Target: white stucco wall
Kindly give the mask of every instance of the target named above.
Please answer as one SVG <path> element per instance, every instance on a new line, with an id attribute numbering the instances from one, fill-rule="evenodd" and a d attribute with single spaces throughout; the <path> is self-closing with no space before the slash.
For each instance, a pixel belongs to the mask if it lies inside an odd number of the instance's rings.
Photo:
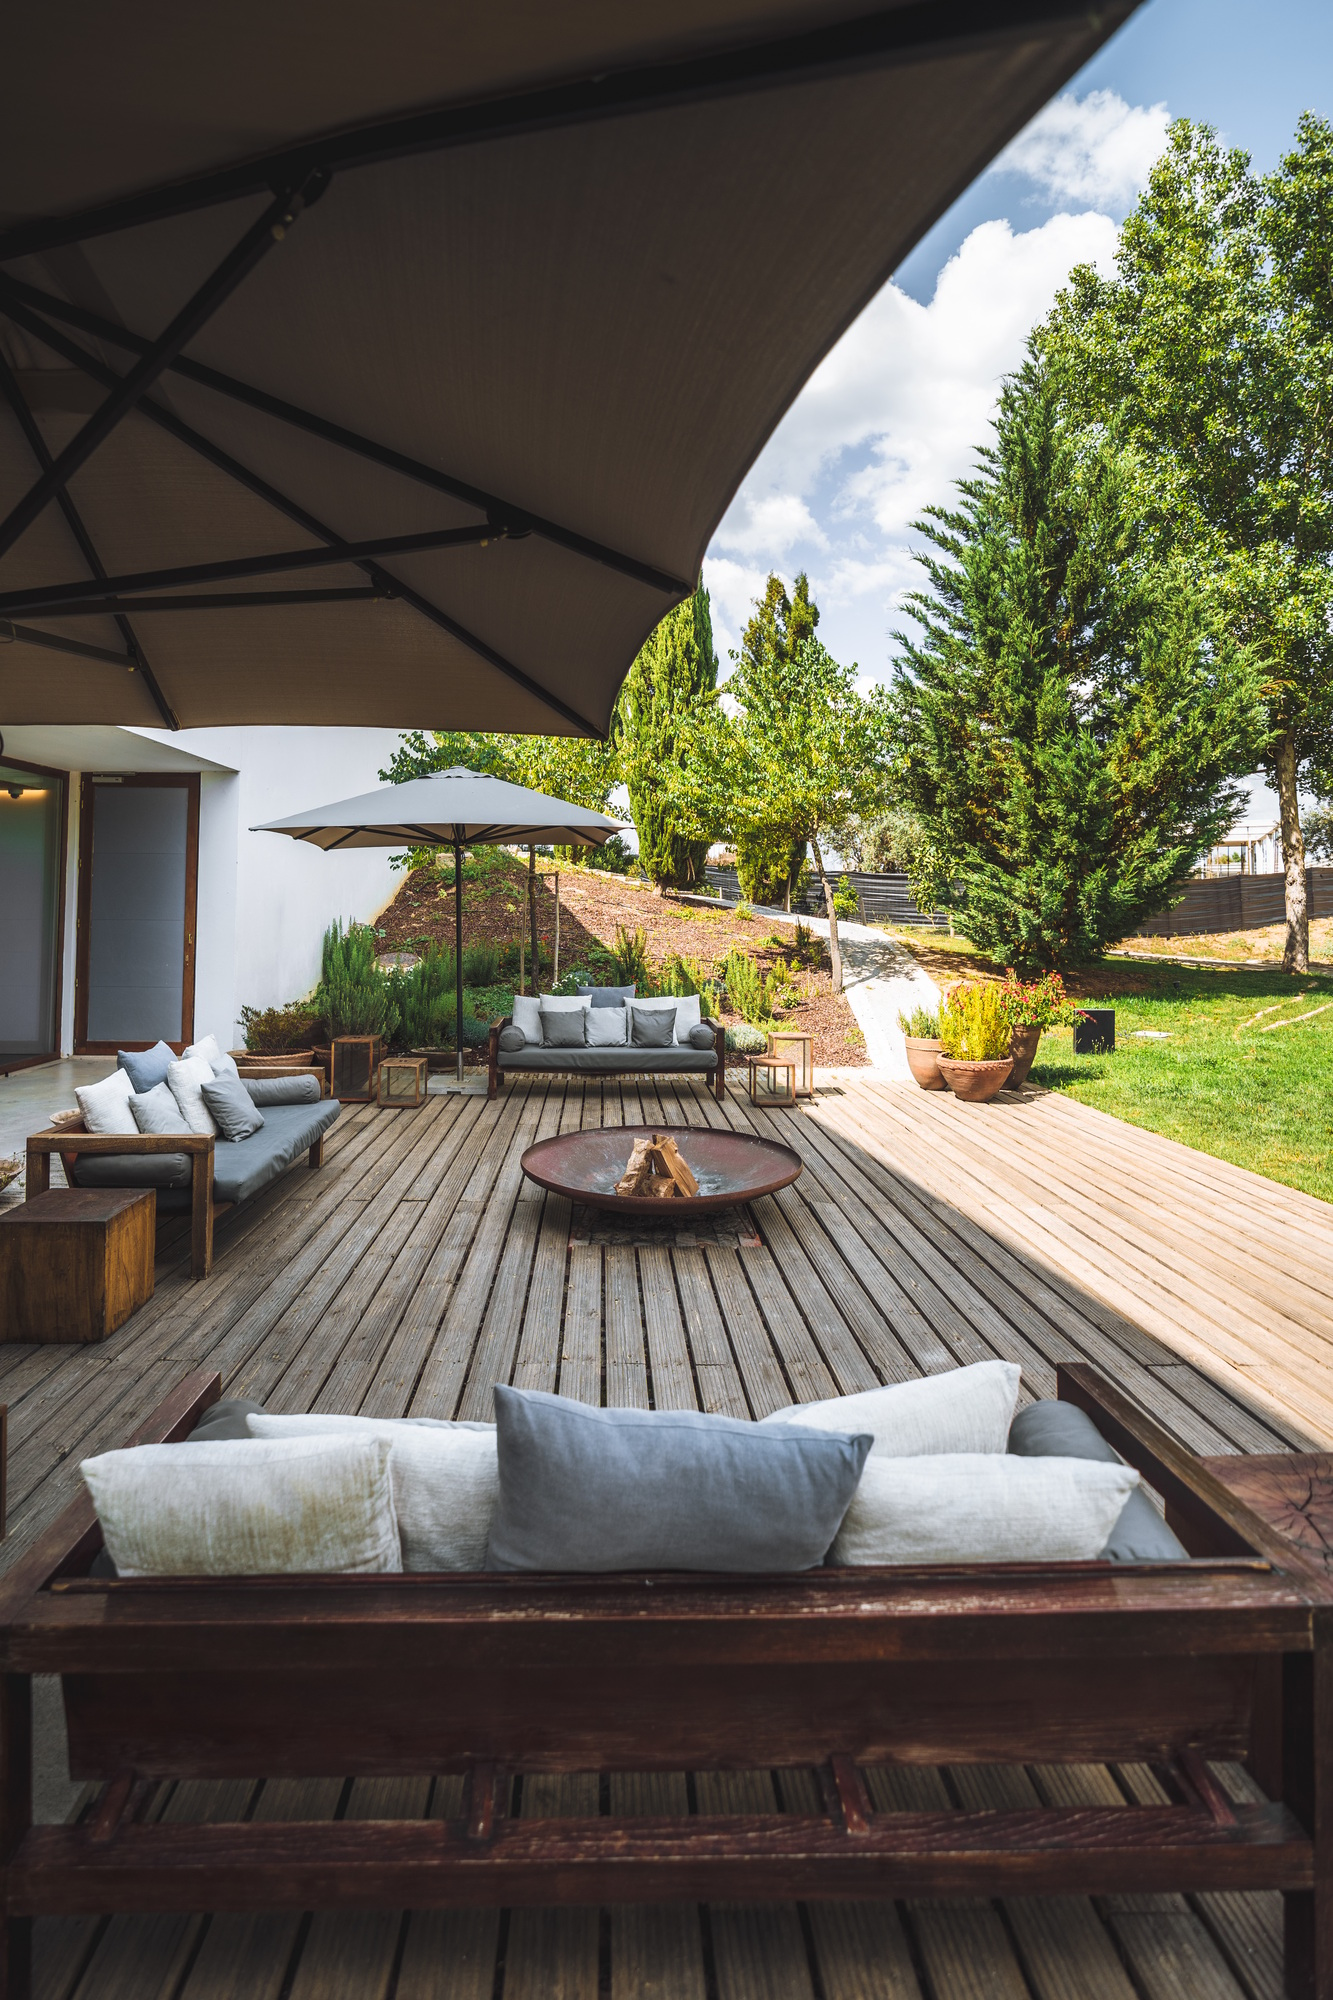
<path id="1" fill-rule="evenodd" d="M 318 978 L 321 937 L 333 918 L 370 920 L 391 900 L 400 879 L 389 867 L 389 848 L 328 854 L 283 836 L 249 831 L 265 821 L 375 789 L 400 739 L 398 731 L 330 728 L 198 729 L 171 737 L 174 747 L 231 768 L 235 775 L 205 772 L 201 784 L 195 1035 L 216 1034 L 223 1047 L 238 1046 L 240 1006 L 275 1006 L 305 995 Z"/>

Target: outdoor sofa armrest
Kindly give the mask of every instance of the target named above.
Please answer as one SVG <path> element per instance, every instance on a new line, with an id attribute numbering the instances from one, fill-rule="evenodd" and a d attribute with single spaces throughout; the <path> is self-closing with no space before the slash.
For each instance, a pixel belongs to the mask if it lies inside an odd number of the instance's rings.
<path id="1" fill-rule="evenodd" d="M 499 1037 L 504 1028 L 511 1024 L 512 1016 L 503 1016 L 490 1023 L 488 1042 L 488 1098 L 493 1099 L 497 1094 L 503 1080 L 499 1067 Z"/>
<path id="2" fill-rule="evenodd" d="M 720 1101 L 725 1098 L 726 1084 L 726 1058 L 725 1027 L 719 1016 L 706 1024 L 712 1026 L 715 1040 L 716 1064 L 714 1079 L 715 1098 Z"/>
<path id="3" fill-rule="evenodd" d="M 191 1275 L 198 1280 L 206 1277 L 211 1269 L 213 1253 L 213 1199 L 214 1137 L 200 1134 L 93 1134 L 50 1129 L 28 1136 L 25 1199 L 29 1200 L 49 1189 L 50 1157 L 55 1152 L 68 1159 L 84 1155 L 137 1156 L 183 1154 L 191 1157 Z"/>

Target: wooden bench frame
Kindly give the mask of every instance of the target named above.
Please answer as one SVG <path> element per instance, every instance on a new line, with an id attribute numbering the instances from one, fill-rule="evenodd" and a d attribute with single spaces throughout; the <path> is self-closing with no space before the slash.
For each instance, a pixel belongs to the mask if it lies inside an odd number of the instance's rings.
<path id="1" fill-rule="evenodd" d="M 198 1281 L 208 1276 L 213 1266 L 214 1219 L 235 1205 L 213 1199 L 214 1137 L 204 1134 L 92 1134 L 75 1127 L 44 1130 L 29 1136 L 26 1143 L 25 1201 L 50 1189 L 50 1156 L 60 1154 L 72 1183 L 74 1162 L 81 1156 L 186 1154 L 191 1162 L 191 1274 Z M 315 1076 L 324 1096 L 326 1079 L 322 1069 L 309 1066 L 281 1068 L 239 1065 L 237 1071 L 244 1078 Z M 308 1162 L 312 1170 L 323 1165 L 323 1134 L 309 1147 Z"/>
<path id="2" fill-rule="evenodd" d="M 643 1071 L 655 1081 L 663 1079 L 695 1081 L 704 1080 L 719 1102 L 726 1097 L 726 1062 L 725 1029 L 720 1020 L 713 1019 L 703 1023 L 713 1029 L 717 1064 L 711 1074 L 704 1070 L 681 1071 Z M 490 1024 L 488 1050 L 488 1098 L 494 1099 L 507 1077 L 499 1064 L 499 1037 L 502 1030 L 511 1024 L 513 1017 L 503 1017 Z M 556 1075 L 574 1075 L 586 1082 L 602 1082 L 630 1078 L 641 1072 L 608 1069 L 604 1072 L 543 1066 L 540 1070 L 510 1072 L 515 1076 L 542 1077 Z"/>
<path id="3" fill-rule="evenodd" d="M 87 1496 L 77 1498 L 0 1585 L 0 1912 L 5 1928 L 3 2000 L 29 2000 L 30 1919 L 37 1913 L 431 1907 L 474 1904 L 985 1896 L 1272 1889 L 1285 1895 L 1288 1993 L 1304 2000 L 1333 2000 L 1329 1729 L 1333 1722 L 1333 1617 L 1327 1580 L 1128 1398 L 1083 1364 L 1060 1368 L 1060 1387 L 1157 1486 L 1197 1561 L 1127 1567 L 1101 1563 L 824 1571 L 779 1577 L 449 1575 L 97 1580 L 85 1574 L 102 1538 Z M 509 1772 L 752 1767 L 815 1766 L 824 1804 L 819 1814 L 521 1820 L 508 1815 Z M 408 1774 L 465 1772 L 464 1811 L 454 1820 L 144 1824 L 146 1801 L 161 1780 Z M 1163 1772 L 1170 1804 L 888 1814 L 874 1808 L 860 1765 L 1145 1761 Z M 31 1826 L 31 1674 L 62 1674 L 72 1776 L 106 1787 L 78 1824 Z M 182 1438 L 220 1392 L 218 1376 L 187 1376 L 130 1442 Z M 1206 1761 L 1245 1757 L 1274 1802 L 1234 1803 Z"/>

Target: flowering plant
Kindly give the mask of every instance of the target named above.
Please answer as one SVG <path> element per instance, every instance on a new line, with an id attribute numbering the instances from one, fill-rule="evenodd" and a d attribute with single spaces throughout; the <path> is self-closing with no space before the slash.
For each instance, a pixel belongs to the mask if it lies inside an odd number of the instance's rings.
<path id="1" fill-rule="evenodd" d="M 1071 1021 L 1076 1010 L 1065 991 L 1061 975 L 1052 971 L 1035 980 L 1025 981 L 1019 978 L 1012 967 L 1007 969 L 1001 992 L 1011 1027 L 1045 1029 Z"/>

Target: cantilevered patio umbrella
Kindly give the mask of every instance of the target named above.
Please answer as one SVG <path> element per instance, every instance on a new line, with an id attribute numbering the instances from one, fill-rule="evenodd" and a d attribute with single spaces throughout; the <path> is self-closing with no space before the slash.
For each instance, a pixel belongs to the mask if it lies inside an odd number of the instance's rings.
<path id="1" fill-rule="evenodd" d="M 461 766 L 439 774 L 413 780 L 272 822 L 251 830 L 282 833 L 329 851 L 377 846 L 453 846 L 455 866 L 456 1010 L 457 1079 L 463 1081 L 462 850 L 465 846 L 511 843 L 597 846 L 622 829 L 618 823 L 602 814 Z"/>
<path id="2" fill-rule="evenodd" d="M 693 589 L 710 536 L 753 459 L 819 360 L 953 198 L 1134 9 L 1128 0 L 614 0 L 379 0 L 232 0 L 226 8 L 131 0 L 110 8 L 15 7 L 0 32 L 9 89 L 0 126 L 0 722 L 176 725 L 329 723 L 602 734 L 635 651 L 664 613 Z"/>

